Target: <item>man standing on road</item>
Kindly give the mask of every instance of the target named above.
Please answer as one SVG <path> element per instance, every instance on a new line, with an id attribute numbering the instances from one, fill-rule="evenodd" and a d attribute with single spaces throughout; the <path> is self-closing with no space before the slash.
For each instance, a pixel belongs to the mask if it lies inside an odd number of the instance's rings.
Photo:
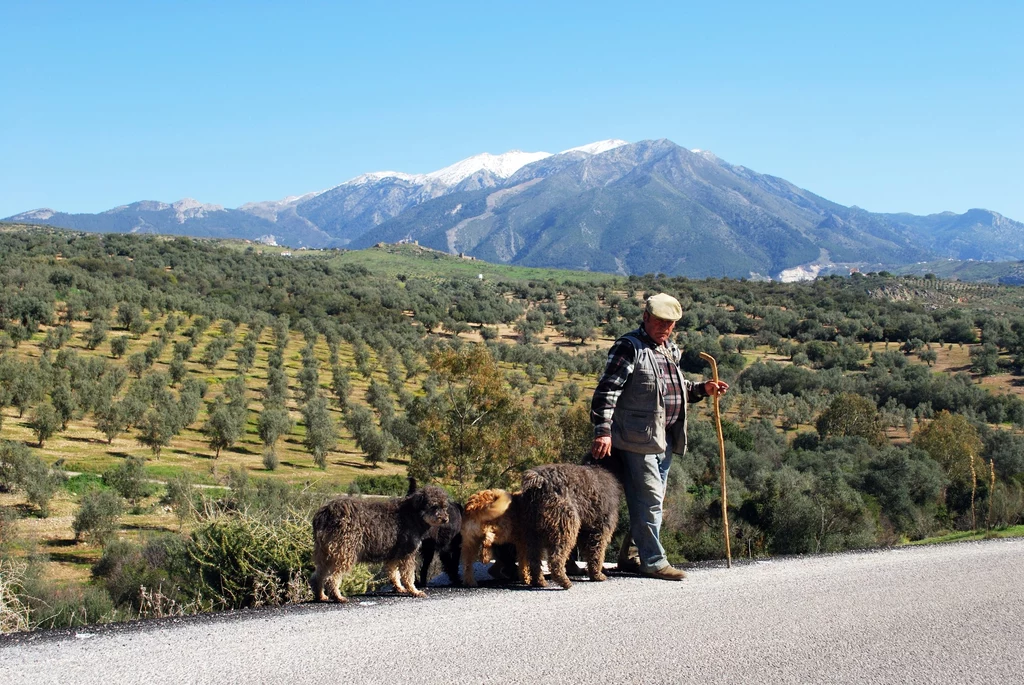
<path id="1" fill-rule="evenodd" d="M 678 367 L 681 351 L 670 339 L 676 322 L 682 317 L 681 305 L 673 296 L 662 293 L 647 298 L 641 327 L 619 338 L 611 348 L 605 371 L 593 395 L 591 413 L 595 437 L 592 444 L 592 457 L 602 459 L 611 456 L 621 462 L 622 479 L 630 518 L 630 533 L 637 546 L 639 561 L 629 562 L 620 554 L 620 569 L 638 572 L 644 576 L 669 580 L 682 580 L 686 573 L 671 566 L 660 540 L 664 496 L 673 453 L 683 454 L 686 449 L 686 405 L 710 396 L 723 395 L 729 387 L 724 381 L 695 383 L 685 379 Z M 630 543 L 628 535 L 623 544 L 626 549 Z"/>

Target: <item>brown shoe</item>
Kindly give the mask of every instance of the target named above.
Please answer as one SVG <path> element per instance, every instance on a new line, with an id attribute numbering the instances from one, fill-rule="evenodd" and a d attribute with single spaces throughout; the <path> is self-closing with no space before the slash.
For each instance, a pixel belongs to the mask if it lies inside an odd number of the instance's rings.
<path id="1" fill-rule="evenodd" d="M 629 557 L 631 558 L 621 559 L 617 562 L 616 571 L 637 574 L 641 574 L 641 569 L 638 557 Z"/>
<path id="2" fill-rule="evenodd" d="M 686 572 L 669 565 L 654 571 L 642 571 L 641 573 L 644 577 L 653 578 L 676 581 L 680 581 L 686 577 Z"/>

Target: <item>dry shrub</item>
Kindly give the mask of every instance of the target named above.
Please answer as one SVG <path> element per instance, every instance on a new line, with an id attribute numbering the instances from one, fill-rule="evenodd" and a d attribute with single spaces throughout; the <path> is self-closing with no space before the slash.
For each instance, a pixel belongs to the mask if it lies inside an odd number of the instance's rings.
<path id="1" fill-rule="evenodd" d="M 1024 485 L 1014 481 L 1010 481 L 1006 483 L 997 483 L 991 495 L 991 522 L 994 527 L 1001 527 L 1017 525 L 1024 522 Z"/>
<path id="2" fill-rule="evenodd" d="M 30 611 L 28 606 L 22 602 L 18 594 L 25 575 L 27 564 L 7 559 L 0 558 L 0 634 L 28 630 L 30 626 Z"/>
<path id="3" fill-rule="evenodd" d="M 124 617 L 116 610 L 106 590 L 90 586 L 80 587 L 61 587 L 42 578 L 30 567 L 26 572 L 23 589 L 19 599 L 29 608 L 30 624 L 31 629 L 48 629 L 74 627 L 120 620 Z"/>
<path id="4" fill-rule="evenodd" d="M 138 612 L 139 618 L 158 618 L 174 616 L 185 616 L 201 612 L 203 606 L 197 601 L 183 602 L 178 598 L 163 593 L 163 587 L 151 588 L 140 586 L 139 591 L 139 607 Z"/>
<path id="5" fill-rule="evenodd" d="M 193 533 L 188 548 L 188 554 L 197 571 L 193 579 L 196 596 L 216 609 L 282 605 L 289 602 L 305 601 L 311 598 L 306 579 L 312 570 L 312 539 L 309 518 L 295 517 L 270 521 L 241 512 L 235 515 L 220 517 L 210 521 Z M 345 594 L 363 594 L 375 586 L 372 572 L 363 565 L 345 577 L 341 591 Z"/>

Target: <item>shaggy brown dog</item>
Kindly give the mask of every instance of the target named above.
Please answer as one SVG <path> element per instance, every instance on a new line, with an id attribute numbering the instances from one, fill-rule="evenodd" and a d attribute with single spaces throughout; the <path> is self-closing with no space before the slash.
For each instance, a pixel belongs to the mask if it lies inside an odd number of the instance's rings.
<path id="1" fill-rule="evenodd" d="M 442 525 L 448 521 L 448 499 L 445 491 L 433 486 L 428 486 L 406 497 L 387 500 L 370 500 L 346 496 L 339 497 L 324 504 L 315 514 L 312 521 L 314 545 L 313 558 L 315 570 L 309 580 L 316 601 L 325 601 L 329 597 L 337 602 L 346 602 L 337 585 L 341 575 L 349 571 L 358 562 L 385 564 L 388 575 L 397 592 L 421 597 L 425 594 L 416 588 L 414 581 L 416 556 L 423 539 L 434 526 Z"/>
<path id="2" fill-rule="evenodd" d="M 520 576 L 524 583 L 540 586 L 546 585 L 541 569 L 541 561 L 546 553 L 553 579 L 564 588 L 572 587 L 566 572 L 566 564 L 576 545 L 580 546 L 587 565 L 587 574 L 594 581 L 606 580 L 602 570 L 605 553 L 617 523 L 621 486 L 612 474 L 602 467 L 567 464 L 554 464 L 534 468 L 523 473 L 522 491 L 512 494 L 499 490 L 482 491 L 471 497 L 466 506 L 463 521 L 463 577 L 467 585 L 473 585 L 471 565 L 479 555 L 488 560 L 490 547 L 496 544 L 511 543 L 516 546 Z"/>

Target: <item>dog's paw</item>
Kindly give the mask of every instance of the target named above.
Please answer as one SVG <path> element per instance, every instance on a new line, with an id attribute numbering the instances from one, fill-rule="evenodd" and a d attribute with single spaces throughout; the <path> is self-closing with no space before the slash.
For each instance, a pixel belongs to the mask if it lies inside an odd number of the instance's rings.
<path id="1" fill-rule="evenodd" d="M 427 596 L 427 595 L 424 591 L 417 589 L 410 591 L 410 594 L 414 597 L 423 598 Z"/>
<path id="2" fill-rule="evenodd" d="M 564 589 L 568 589 L 572 587 L 572 583 L 570 579 L 566 576 L 559 577 L 554 577 L 553 580 L 560 586 Z"/>
<path id="3" fill-rule="evenodd" d="M 598 572 L 590 576 L 591 580 L 598 582 L 602 582 L 607 580 L 607 576 L 602 572 Z"/>

